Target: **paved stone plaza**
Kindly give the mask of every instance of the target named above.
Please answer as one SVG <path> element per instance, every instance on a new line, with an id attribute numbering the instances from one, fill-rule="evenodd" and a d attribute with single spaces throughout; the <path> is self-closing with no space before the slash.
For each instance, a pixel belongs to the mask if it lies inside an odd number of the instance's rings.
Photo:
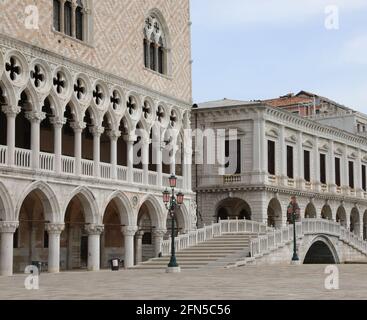
<path id="1" fill-rule="evenodd" d="M 56 274 L 42 274 L 40 280 L 40 290 L 29 291 L 24 288 L 25 275 L 18 275 L 8 278 L 4 277 L 0 278 L 0 299 L 139 299 L 172 299 L 176 300 L 191 299 L 286 299 L 367 299 L 367 265 L 340 265 L 340 290 L 334 291 L 329 291 L 324 288 L 325 274 L 324 275 L 325 266 L 317 265 L 307 266 L 250 266 L 234 269 L 216 269 L 185 271 L 180 274 L 167 274 L 163 271 L 139 270 L 113 272 L 109 271 L 64 273 Z"/>

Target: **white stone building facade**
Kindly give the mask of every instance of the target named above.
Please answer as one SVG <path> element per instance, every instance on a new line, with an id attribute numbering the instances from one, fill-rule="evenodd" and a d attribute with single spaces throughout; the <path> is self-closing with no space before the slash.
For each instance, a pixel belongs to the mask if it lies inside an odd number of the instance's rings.
<path id="1" fill-rule="evenodd" d="M 301 212 L 301 218 L 324 218 L 339 222 L 361 237 L 367 239 L 367 191 L 366 187 L 367 141 L 365 137 L 347 132 L 291 113 L 283 110 L 270 107 L 260 102 L 246 102 L 225 100 L 204 103 L 195 108 L 191 118 L 193 126 L 202 130 L 213 130 L 217 133 L 226 128 L 225 140 L 235 139 L 235 143 L 228 142 L 227 150 L 218 142 L 208 146 L 208 139 L 204 141 L 204 159 L 209 150 L 215 150 L 219 155 L 226 156 L 230 168 L 236 170 L 222 172 L 223 164 L 217 156 L 214 164 L 196 165 L 193 168 L 193 188 L 197 192 L 198 206 L 198 213 L 203 223 L 208 224 L 219 219 L 244 218 L 266 223 L 270 226 L 277 227 L 283 226 L 290 222 L 287 216 L 287 207 L 293 195 L 297 196 Z M 237 136 L 229 138 L 229 130 L 235 130 Z M 198 143 L 194 142 L 195 153 L 201 150 Z M 209 137 L 212 133 L 206 132 L 204 136 Z M 197 141 L 201 141 L 200 137 L 196 136 Z"/>
<path id="2" fill-rule="evenodd" d="M 25 267 L 36 260 L 48 266 L 48 272 L 86 268 L 94 271 L 108 266 L 111 258 L 120 258 L 128 268 L 146 259 L 159 255 L 162 242 L 167 233 L 167 213 L 162 200 L 162 192 L 168 185 L 168 177 L 174 172 L 178 178 L 178 189 L 185 193 L 185 201 L 176 214 L 178 232 L 183 233 L 196 228 L 195 196 L 191 190 L 191 145 L 183 143 L 183 130 L 190 128 L 191 98 L 191 81 L 189 1 L 181 1 L 179 6 L 163 1 L 49 1 L 37 1 L 36 10 L 33 1 L 1 1 L 2 19 L 0 25 L 0 275 L 10 275 L 14 272 L 24 272 Z M 30 29 L 23 21 L 37 10 L 38 28 Z"/>

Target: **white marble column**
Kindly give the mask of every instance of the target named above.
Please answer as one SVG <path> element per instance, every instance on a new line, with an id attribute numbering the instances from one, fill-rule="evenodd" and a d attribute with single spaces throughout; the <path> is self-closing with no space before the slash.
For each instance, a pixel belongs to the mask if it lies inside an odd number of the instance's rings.
<path id="1" fill-rule="evenodd" d="M 155 257 L 158 257 L 162 251 L 162 245 L 164 237 L 165 233 L 166 235 L 167 230 L 159 229 L 153 231 L 153 239 L 155 251 Z"/>
<path id="2" fill-rule="evenodd" d="M 192 188 L 192 156 L 193 152 L 192 147 L 192 132 L 190 127 L 191 123 L 188 115 L 186 115 L 185 126 L 185 127 L 190 129 L 184 129 L 184 160 L 183 167 L 184 189 L 187 190 L 191 190 Z"/>
<path id="3" fill-rule="evenodd" d="M 19 222 L 0 222 L 0 232 L 1 242 L 0 240 L 1 245 L 0 250 L 0 276 L 11 276 L 13 273 L 13 248 L 14 234 L 19 225 Z"/>
<path id="4" fill-rule="evenodd" d="M 334 146 L 334 141 L 332 140 L 330 140 L 329 145 L 329 166 L 328 164 L 329 172 L 328 176 L 329 188 L 329 192 L 336 193 L 337 188 L 336 184 L 335 165 L 335 160 L 334 151 L 335 153 Z"/>
<path id="5" fill-rule="evenodd" d="M 142 249 L 142 240 L 144 233 L 144 231 L 138 231 L 135 236 L 135 264 L 137 265 L 141 263 L 142 261 L 143 250 Z"/>
<path id="6" fill-rule="evenodd" d="M 151 142 L 149 138 L 150 137 L 142 137 L 141 145 L 142 147 L 141 153 L 142 157 L 143 178 L 143 183 L 144 185 L 148 185 L 149 183 L 149 146 Z"/>
<path id="7" fill-rule="evenodd" d="M 124 265 L 126 269 L 134 266 L 134 236 L 138 229 L 138 227 L 134 226 L 126 226 L 121 228 L 121 230 L 124 236 L 124 246 L 125 244 L 124 251 L 125 249 Z"/>
<path id="8" fill-rule="evenodd" d="M 108 132 L 108 135 L 110 139 L 110 144 L 111 148 L 110 152 L 111 166 L 111 178 L 115 180 L 117 179 L 117 142 L 120 136 L 121 136 L 121 132 L 117 130 L 112 130 Z"/>
<path id="9" fill-rule="evenodd" d="M 100 225 L 90 224 L 85 227 L 86 230 L 88 234 L 88 271 L 99 271 L 100 269 L 100 237 L 104 229 L 104 225 Z"/>
<path id="10" fill-rule="evenodd" d="M 71 25 L 71 36 L 75 38 L 76 36 L 76 11 L 77 5 L 75 1 L 72 1 L 72 8 Z"/>
<path id="11" fill-rule="evenodd" d="M 100 138 L 104 131 L 104 127 L 95 126 L 90 129 L 90 131 L 93 135 L 93 151 L 94 169 L 94 177 L 100 177 Z"/>
<path id="12" fill-rule="evenodd" d="M 64 118 L 60 119 L 61 118 L 54 118 L 50 120 L 53 125 L 54 129 L 54 144 L 55 164 L 55 173 L 60 174 L 62 170 L 61 155 L 62 157 L 62 130 L 63 126 L 66 122 Z"/>
<path id="13" fill-rule="evenodd" d="M 15 162 L 15 157 L 14 159 L 15 153 L 15 123 L 16 117 L 20 111 L 20 107 L 12 108 L 8 106 L 4 106 L 2 110 L 6 114 L 7 118 L 7 165 L 10 166 L 14 166 Z"/>
<path id="14" fill-rule="evenodd" d="M 176 173 L 176 154 L 178 150 L 177 146 L 175 143 L 172 147 L 172 151 L 171 151 L 172 153 L 170 161 L 170 170 L 171 174 L 175 175 Z"/>
<path id="15" fill-rule="evenodd" d="M 164 149 L 165 145 L 163 142 L 157 141 L 155 142 L 153 142 L 153 148 L 156 150 L 153 150 L 155 154 L 156 158 L 155 160 L 156 164 L 157 172 L 157 185 L 158 187 L 162 187 L 163 183 L 163 173 L 162 154 L 162 150 Z"/>
<path id="16" fill-rule="evenodd" d="M 85 128 L 86 128 L 86 124 L 83 122 L 74 122 L 70 124 L 74 131 L 74 147 L 75 167 L 75 174 L 76 176 L 80 176 L 82 172 L 81 166 L 82 152 L 82 133 Z"/>
<path id="17" fill-rule="evenodd" d="M 65 27 L 64 12 L 65 12 L 64 8 L 65 2 L 67 0 L 60 0 L 60 32 L 63 33 L 65 32 Z"/>
<path id="18" fill-rule="evenodd" d="M 126 142 L 127 146 L 127 182 L 129 183 L 133 183 L 133 176 L 134 156 L 134 144 L 136 141 L 137 137 L 134 135 L 127 135 L 123 137 Z"/>
<path id="19" fill-rule="evenodd" d="M 60 269 L 60 236 L 66 225 L 62 224 L 50 224 L 45 224 L 45 228 L 48 233 L 49 237 L 48 261 L 48 272 L 51 273 L 59 273 Z"/>
<path id="20" fill-rule="evenodd" d="M 40 146 L 40 125 L 41 123 L 46 117 L 45 113 L 36 111 L 26 112 L 26 118 L 30 121 L 31 125 L 31 142 L 32 158 L 31 163 L 32 169 L 37 170 L 39 169 Z"/>

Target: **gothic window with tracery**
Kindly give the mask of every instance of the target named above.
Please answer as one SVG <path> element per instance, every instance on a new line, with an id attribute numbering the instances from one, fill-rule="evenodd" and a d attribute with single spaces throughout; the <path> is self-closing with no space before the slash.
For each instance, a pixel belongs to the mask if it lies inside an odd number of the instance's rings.
<path id="1" fill-rule="evenodd" d="M 86 12 L 85 1 L 81 0 L 53 0 L 53 24 L 54 30 L 60 32 L 64 34 L 82 41 L 86 41 L 87 35 L 86 31 L 87 27 L 87 18 Z"/>
<path id="2" fill-rule="evenodd" d="M 144 59 L 145 67 L 161 74 L 167 74 L 167 55 L 168 53 L 166 41 L 167 41 L 166 36 L 164 33 L 163 28 L 161 23 L 156 16 L 150 15 L 145 19 L 144 36 Z"/>

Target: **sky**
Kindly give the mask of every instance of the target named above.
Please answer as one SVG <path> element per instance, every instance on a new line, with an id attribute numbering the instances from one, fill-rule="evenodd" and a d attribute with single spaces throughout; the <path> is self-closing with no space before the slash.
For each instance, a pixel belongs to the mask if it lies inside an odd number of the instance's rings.
<path id="1" fill-rule="evenodd" d="M 290 93 L 295 93 L 305 90 L 327 97 L 354 109 L 367 113 L 367 0 L 191 0 L 192 40 L 193 80 L 193 98 L 195 103 L 226 98 L 230 99 L 251 100 L 274 98 Z"/>

